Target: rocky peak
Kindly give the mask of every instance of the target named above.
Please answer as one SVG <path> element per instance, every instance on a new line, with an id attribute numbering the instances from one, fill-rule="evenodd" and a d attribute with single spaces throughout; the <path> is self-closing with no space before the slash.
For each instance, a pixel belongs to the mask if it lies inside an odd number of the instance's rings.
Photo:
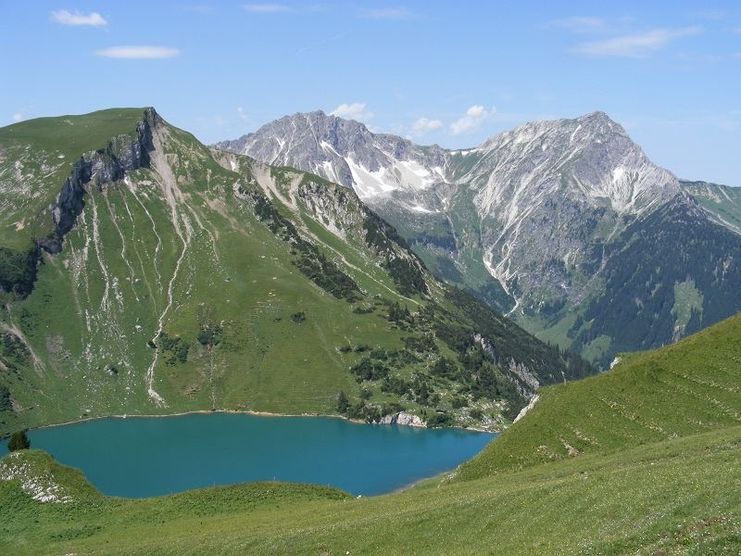
<path id="1" fill-rule="evenodd" d="M 593 112 L 577 118 L 535 122 L 525 124 L 487 140 L 477 149 L 483 153 L 481 160 L 463 180 L 479 184 L 481 208 L 485 213 L 497 204 L 518 198 L 524 193 L 526 197 L 533 199 L 544 193 L 558 193 L 584 200 L 592 205 L 608 206 L 618 213 L 637 214 L 662 203 L 680 193 L 678 181 L 671 173 L 651 163 L 640 147 L 633 142 L 624 129 L 603 112 Z"/>
<path id="2" fill-rule="evenodd" d="M 398 190 L 418 191 L 442 180 L 446 152 L 438 147 L 422 148 L 403 138 L 392 135 L 373 133 L 362 123 L 315 111 L 307 113 L 300 113 L 278 119 L 237 140 L 218 143 L 217 148 L 246 155 L 266 163 L 293 167 L 314 173 L 329 180 L 351 188 L 364 200 L 389 194 Z"/>

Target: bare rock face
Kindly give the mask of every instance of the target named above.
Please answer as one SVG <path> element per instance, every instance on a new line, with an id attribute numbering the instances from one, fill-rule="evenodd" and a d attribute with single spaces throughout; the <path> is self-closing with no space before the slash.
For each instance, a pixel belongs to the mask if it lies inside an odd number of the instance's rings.
<path id="1" fill-rule="evenodd" d="M 383 416 L 379 422 L 379 424 L 408 426 L 417 427 L 426 427 L 425 423 L 419 416 L 402 411 L 394 414 Z"/>
<path id="2" fill-rule="evenodd" d="M 149 166 L 149 154 L 154 148 L 152 140 L 152 128 L 161 121 L 160 116 L 150 107 L 144 112 L 144 117 L 137 127 L 135 136 L 126 134 L 114 137 L 104 149 L 85 153 L 74 164 L 52 208 L 52 218 L 55 226 L 51 235 L 38 241 L 39 246 L 53 255 L 61 251 L 64 236 L 71 230 L 84 205 L 85 187 L 90 183 L 99 188 L 123 178 L 126 172 Z"/>
<path id="3" fill-rule="evenodd" d="M 420 147 L 405 139 L 393 135 L 372 133 L 361 123 L 316 111 L 284 117 L 262 127 L 257 131 L 235 140 L 218 143 L 217 148 L 246 155 L 273 165 L 289 166 L 314 173 L 331 181 L 354 189 L 361 199 L 365 201 L 371 198 L 385 196 L 399 190 L 414 192 L 426 189 L 438 182 L 444 181 L 445 150 L 438 147 Z"/>
<path id="4" fill-rule="evenodd" d="M 521 419 L 533 408 L 539 399 L 539 395 L 534 395 L 530 400 L 527 406 L 521 409 L 517 416 L 515 418 L 513 422 L 514 423 L 518 422 Z"/>
<path id="5" fill-rule="evenodd" d="M 678 180 L 669 172 L 652 164 L 638 146 L 630 140 L 624 129 L 603 113 L 597 112 L 574 119 L 529 123 L 489 139 L 470 155 L 477 159 L 472 168 L 457 178 L 457 182 L 467 184 L 474 194 L 473 204 L 480 222 L 483 261 L 490 273 L 523 308 L 537 308 L 554 303 L 578 303 L 584 297 L 588 278 L 602 262 L 600 246 L 625 228 L 628 222 L 661 206 L 681 193 Z"/>
<path id="6" fill-rule="evenodd" d="M 590 285 L 588 278 L 602 263 L 602 244 L 633 220 L 682 194 L 678 181 L 671 173 L 652 164 L 623 128 L 600 111 L 577 118 L 529 123 L 489 139 L 476 148 L 462 151 L 418 146 L 397 136 L 371 133 L 363 124 L 318 112 L 283 117 L 238 140 L 221 142 L 216 147 L 247 155 L 267 163 L 297 167 L 354 189 L 360 198 L 401 230 L 412 226 L 421 231 L 415 240 L 434 252 L 447 252 L 453 257 L 466 250 L 477 251 L 484 267 L 504 290 L 514 306 L 524 310 L 547 310 L 581 302 Z M 453 221 L 468 221 L 470 231 Z"/>

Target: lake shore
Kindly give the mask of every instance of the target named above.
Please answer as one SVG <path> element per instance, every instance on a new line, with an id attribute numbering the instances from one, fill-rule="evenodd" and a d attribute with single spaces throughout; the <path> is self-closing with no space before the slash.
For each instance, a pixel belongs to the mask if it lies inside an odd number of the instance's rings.
<path id="1" fill-rule="evenodd" d="M 350 423 L 362 425 L 395 426 L 424 429 L 428 427 L 399 424 L 392 425 L 376 423 L 368 423 L 362 420 L 354 419 L 341 415 L 309 413 L 294 414 L 249 410 L 223 409 L 213 409 L 211 410 L 194 410 L 156 414 L 121 414 L 90 416 L 86 416 L 75 419 L 28 428 L 28 430 L 37 430 L 70 425 L 108 418 L 117 419 L 162 418 L 175 417 L 191 415 L 220 413 L 225 414 L 239 414 L 264 417 L 279 418 L 304 417 L 339 419 Z M 499 435 L 502 431 L 495 431 L 474 427 L 455 426 L 446 428 Z M 8 436 L 0 437 L 0 441 Z"/>

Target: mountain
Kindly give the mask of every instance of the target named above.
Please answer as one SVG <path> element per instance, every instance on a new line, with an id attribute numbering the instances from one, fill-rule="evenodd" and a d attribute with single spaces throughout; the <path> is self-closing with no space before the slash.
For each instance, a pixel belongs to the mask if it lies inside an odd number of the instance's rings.
<path id="1" fill-rule="evenodd" d="M 217 144 L 218 148 L 249 155 L 269 163 L 292 166 L 329 177 L 357 192 L 360 198 L 394 226 L 437 276 L 468 290 L 543 339 L 571 347 L 605 367 L 619 351 L 643 349 L 664 345 L 741 310 L 741 273 L 736 255 L 741 251 L 741 238 L 734 220 L 738 205 L 728 201 L 721 207 L 677 179 L 673 174 L 653 164 L 620 126 L 600 111 L 577 118 L 529 123 L 500 134 L 469 150 L 450 150 L 418 146 L 403 138 L 372 133 L 362 124 L 315 112 L 285 117 L 235 141 Z"/>
<path id="2" fill-rule="evenodd" d="M 235 141 L 226 141 L 215 145 L 219 149 L 246 154 L 254 158 L 274 165 L 294 167 L 312 172 L 334 182 L 354 189 L 360 198 L 364 200 L 398 190 L 406 190 L 413 193 L 444 178 L 445 150 L 436 147 L 426 148 L 417 146 L 409 141 L 393 135 L 371 133 L 362 123 L 316 112 L 283 117 L 264 126 L 256 133 L 247 135 Z"/>
<path id="3" fill-rule="evenodd" d="M 735 316 L 664 349 L 627 356 L 608 373 L 543 389 L 532 408 L 480 454 L 457 470 L 389 495 L 355 498 L 325 486 L 269 482 L 209 488 L 149 499 L 112 498 L 99 494 L 77 470 L 63 467 L 39 450 L 16 451 L 0 460 L 0 516 L 3 526 L 0 547 L 6 553 L 183 553 L 197 547 L 207 553 L 283 553 L 560 554 L 737 554 L 741 548 L 738 486 L 741 476 L 738 459 L 741 434 L 739 395 L 741 347 L 741 316 Z M 39 501 L 45 494 L 64 503 Z"/>
<path id="4" fill-rule="evenodd" d="M 269 166 L 244 156 L 209 150 L 190 134 L 171 126 L 152 109 L 109 109 L 91 114 L 26 121 L 0 129 L 0 334 L 0 433 L 25 427 L 111 414 L 145 414 L 214 409 L 249 410 L 285 413 L 339 413 L 371 422 L 406 411 L 432 424 L 461 424 L 497 429 L 506 425 L 539 386 L 589 374 L 593 369 L 577 357 L 543 343 L 465 293 L 438 282 L 395 230 L 368 208 L 350 190 L 303 171 Z"/>

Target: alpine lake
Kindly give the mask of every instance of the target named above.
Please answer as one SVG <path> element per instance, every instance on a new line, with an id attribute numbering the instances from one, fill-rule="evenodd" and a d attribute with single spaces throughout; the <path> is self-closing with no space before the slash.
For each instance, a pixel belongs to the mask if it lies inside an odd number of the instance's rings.
<path id="1" fill-rule="evenodd" d="M 376 495 L 395 491 L 419 480 L 450 470 L 479 452 L 496 435 L 489 433 L 447 428 L 430 429 L 391 425 L 360 424 L 333 417 L 281 417 L 215 412 L 163 417 L 104 418 L 28 431 L 31 447 L 45 450 L 61 463 L 81 470 L 92 485 L 105 495 L 135 498 L 158 496 L 204 487 L 255 481 L 284 481 L 316 484 L 335 487 L 354 495 Z M 0 444 L 0 457 L 7 453 L 6 441 Z"/>

